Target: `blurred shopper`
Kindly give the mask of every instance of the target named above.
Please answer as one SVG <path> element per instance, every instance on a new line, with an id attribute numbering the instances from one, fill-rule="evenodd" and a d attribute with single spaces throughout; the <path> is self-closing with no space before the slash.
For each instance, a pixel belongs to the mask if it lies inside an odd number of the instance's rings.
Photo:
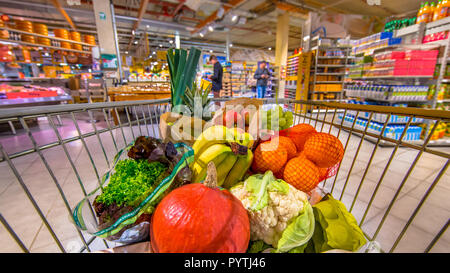
<path id="1" fill-rule="evenodd" d="M 222 84 L 223 70 L 222 66 L 215 55 L 211 55 L 209 61 L 213 66 L 213 71 L 214 71 L 213 75 L 209 75 L 207 79 L 210 79 L 212 83 L 212 89 L 214 96 L 214 98 L 219 98 L 220 96 L 220 91 L 222 88 Z"/>
<path id="2" fill-rule="evenodd" d="M 260 62 L 259 66 L 255 72 L 254 77 L 257 81 L 256 85 L 257 89 L 257 98 L 264 98 L 266 92 L 268 80 L 270 78 L 271 74 L 267 68 L 266 67 L 266 62 Z"/>

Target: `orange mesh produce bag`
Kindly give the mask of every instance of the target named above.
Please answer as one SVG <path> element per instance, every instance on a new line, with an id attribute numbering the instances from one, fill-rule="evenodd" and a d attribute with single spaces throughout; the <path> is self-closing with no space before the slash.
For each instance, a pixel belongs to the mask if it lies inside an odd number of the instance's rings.
<path id="1" fill-rule="evenodd" d="M 312 134 L 316 133 L 316 130 L 311 125 L 303 123 L 304 124 L 299 124 L 290 128 L 288 128 L 284 130 L 279 131 L 279 135 L 282 136 L 289 137 L 294 143 L 296 146 L 298 152 L 302 151 L 304 147 L 304 145 L 306 141 Z"/>
<path id="2" fill-rule="evenodd" d="M 332 135 L 327 133 L 316 133 L 307 139 L 305 143 L 303 152 L 308 159 L 315 163 L 318 167 L 323 168 L 329 168 L 334 166 L 339 163 L 342 159 L 344 152 L 343 146 L 339 139 Z"/>
<path id="3" fill-rule="evenodd" d="M 267 172 L 265 171 L 270 170 L 274 173 L 276 173 L 286 164 L 288 154 L 285 148 L 278 144 L 270 141 L 259 144 L 255 150 L 253 159 L 252 166 L 253 171 L 261 173 Z"/>
<path id="4" fill-rule="evenodd" d="M 286 165 L 282 167 L 278 172 L 274 173 L 274 176 L 278 179 L 282 179 L 283 181 L 283 176 L 284 170 Z"/>
<path id="5" fill-rule="evenodd" d="M 321 182 L 324 180 L 334 176 L 334 174 L 335 176 L 339 167 L 340 163 L 339 163 L 329 168 L 319 168 L 319 181 Z"/>
<path id="6" fill-rule="evenodd" d="M 317 186 L 320 181 L 319 178 L 320 175 L 318 167 L 304 156 L 301 155 L 292 159 L 286 164 L 283 174 L 283 180 L 295 187 L 295 188 L 304 192 L 309 192 Z"/>
<path id="7" fill-rule="evenodd" d="M 287 153 L 288 157 L 287 155 L 288 160 L 296 156 L 297 152 L 297 149 L 295 145 L 291 139 L 287 137 L 281 136 L 276 137 L 272 138 L 271 142 L 276 143 L 277 143 L 282 147 L 286 149 Z"/>

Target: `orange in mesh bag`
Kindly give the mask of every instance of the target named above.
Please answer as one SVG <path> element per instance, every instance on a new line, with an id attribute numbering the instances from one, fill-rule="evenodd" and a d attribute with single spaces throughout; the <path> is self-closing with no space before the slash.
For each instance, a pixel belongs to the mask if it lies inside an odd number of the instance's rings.
<path id="1" fill-rule="evenodd" d="M 320 172 L 318 167 L 314 163 L 309 160 L 301 153 L 299 156 L 292 159 L 287 163 L 284 169 L 283 176 L 283 180 L 295 187 L 295 188 L 304 192 L 309 192 L 317 186 L 320 181 Z"/>
<path id="2" fill-rule="evenodd" d="M 286 149 L 277 143 L 270 141 L 259 144 L 255 150 L 252 165 L 252 170 L 260 173 L 264 173 L 268 170 L 270 170 L 274 173 L 277 173 L 285 164 L 287 160 L 288 156 Z"/>
<path id="3" fill-rule="evenodd" d="M 297 152 L 297 149 L 294 143 L 290 138 L 282 136 L 280 136 L 272 138 L 271 142 L 275 143 L 276 144 L 277 143 L 282 147 L 286 149 L 287 153 L 287 158 L 288 160 L 296 156 Z"/>
<path id="4" fill-rule="evenodd" d="M 303 152 L 306 157 L 311 161 L 315 163 L 318 167 L 323 168 L 330 168 L 335 166 L 342 160 L 344 152 L 343 146 L 339 139 L 332 135 L 327 133 L 316 133 L 308 138 L 305 143 Z"/>
<path id="5" fill-rule="evenodd" d="M 316 131 L 311 125 L 303 123 L 304 124 L 299 124 L 287 129 L 279 131 L 279 135 L 287 137 L 291 139 L 294 143 L 296 147 L 298 152 L 302 151 L 304 149 L 304 145 L 308 138 L 317 132 Z"/>

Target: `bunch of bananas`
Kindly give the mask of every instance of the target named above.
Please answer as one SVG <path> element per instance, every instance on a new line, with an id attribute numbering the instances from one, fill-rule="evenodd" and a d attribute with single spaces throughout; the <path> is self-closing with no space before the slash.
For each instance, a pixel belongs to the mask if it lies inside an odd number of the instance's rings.
<path id="1" fill-rule="evenodd" d="M 241 180 L 250 166 L 253 159 L 253 154 L 251 150 L 254 141 L 251 135 L 245 132 L 240 133 L 240 129 L 230 129 L 224 126 L 218 125 L 208 128 L 200 135 L 193 145 L 195 161 L 192 168 L 193 172 L 193 182 L 198 183 L 205 179 L 207 170 L 207 164 L 212 161 L 216 165 L 217 173 L 218 185 L 225 188 L 229 188 Z"/>

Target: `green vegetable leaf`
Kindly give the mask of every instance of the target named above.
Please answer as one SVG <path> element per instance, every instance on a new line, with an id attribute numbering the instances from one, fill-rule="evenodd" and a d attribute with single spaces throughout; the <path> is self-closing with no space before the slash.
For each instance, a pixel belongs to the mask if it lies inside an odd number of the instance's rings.
<path id="1" fill-rule="evenodd" d="M 276 191 L 281 193 L 286 194 L 289 192 L 289 185 L 284 181 L 280 179 L 279 179 L 272 181 L 268 186 L 268 191 Z"/>
<path id="2" fill-rule="evenodd" d="M 272 247 L 272 246 L 265 243 L 261 240 L 257 240 L 259 241 L 250 241 L 249 246 L 248 250 L 247 248 L 247 253 L 259 253 L 267 249 Z"/>
<path id="3" fill-rule="evenodd" d="M 272 177 L 269 176 L 273 174 L 269 171 L 264 175 L 255 175 L 251 176 L 245 181 L 246 185 L 246 190 L 253 193 L 250 199 L 251 200 L 251 204 L 249 209 L 253 211 L 257 211 L 267 206 L 268 204 L 268 196 L 267 187 L 269 184 Z M 268 172 L 271 174 L 267 176 Z"/>
<path id="4" fill-rule="evenodd" d="M 289 193 L 289 185 L 284 181 L 280 179 L 276 179 L 271 171 L 267 171 L 264 175 L 260 174 L 256 174 L 251 176 L 247 178 L 245 182 L 246 186 L 246 191 L 251 192 L 252 196 L 250 197 L 251 205 L 249 209 L 253 211 L 257 211 L 267 206 L 269 201 L 268 191 L 276 191 L 285 194 Z"/>
<path id="5" fill-rule="evenodd" d="M 102 194 L 97 197 L 96 201 L 103 204 L 110 205 L 114 203 L 120 206 L 125 205 L 130 206 L 134 206 L 140 203 L 148 194 L 152 192 L 157 185 L 162 179 L 167 169 L 166 165 L 160 162 L 152 162 L 150 163 L 146 160 L 137 160 L 127 159 L 118 162 L 115 167 L 115 171 L 112 175 L 107 186 L 103 188 Z"/>
<path id="6" fill-rule="evenodd" d="M 304 205 L 303 210 L 298 216 L 293 219 L 283 232 L 277 246 L 277 252 L 287 252 L 292 249 L 300 246 L 304 249 L 309 241 L 313 235 L 315 226 L 314 215 L 312 208 L 308 201 L 309 200 L 304 200 Z"/>
<path id="7" fill-rule="evenodd" d="M 313 237 L 314 246 L 316 252 L 322 252 L 333 249 L 339 249 L 351 251 L 356 251 L 367 242 L 362 231 L 359 227 L 356 220 L 352 214 L 348 212 L 343 203 L 335 199 L 331 195 L 327 195 L 324 199 L 325 199 L 314 206 L 314 213 L 316 221 L 316 226 L 320 226 L 321 229 L 317 228 Z"/>

